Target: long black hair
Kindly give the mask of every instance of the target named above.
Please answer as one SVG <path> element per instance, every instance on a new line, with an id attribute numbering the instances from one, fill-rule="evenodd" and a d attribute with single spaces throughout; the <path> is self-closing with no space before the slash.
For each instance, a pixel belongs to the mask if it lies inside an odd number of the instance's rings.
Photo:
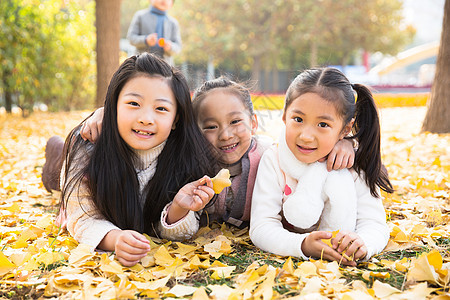
<path id="1" fill-rule="evenodd" d="M 366 185 L 369 186 L 372 196 L 378 197 L 376 186 L 387 192 L 392 193 L 393 189 L 388 176 L 386 168 L 382 165 L 380 145 L 380 124 L 377 109 L 372 94 L 368 88 L 361 84 L 351 84 L 344 74 L 337 69 L 333 68 L 316 68 L 304 71 L 296 77 L 289 87 L 286 95 L 284 112 L 293 101 L 302 95 L 308 93 L 315 93 L 319 95 L 324 99 L 334 104 L 338 113 L 341 115 L 345 125 L 355 118 L 351 136 L 345 138 L 350 139 L 357 139 L 359 146 L 356 154 L 354 166 L 355 171 L 359 174 L 364 171 Z M 355 92 L 358 95 L 355 102 Z"/>
<path id="2" fill-rule="evenodd" d="M 81 124 L 72 131 L 66 139 L 65 152 L 65 184 L 62 191 L 62 206 L 66 205 L 69 196 L 83 181 L 87 185 L 90 197 L 96 207 L 103 217 L 122 229 L 131 229 L 152 234 L 154 230 L 153 224 L 158 222 L 164 206 L 171 201 L 182 186 L 205 175 L 212 175 L 215 167 L 215 161 L 210 145 L 199 130 L 194 116 L 189 89 L 185 78 L 180 71 L 172 67 L 163 60 L 154 55 L 148 53 L 144 53 L 138 56 L 133 56 L 125 60 L 113 76 L 108 88 L 105 101 L 102 131 L 97 141 L 93 146 L 80 138 L 79 131 Z M 172 90 L 176 100 L 177 108 L 176 126 L 171 132 L 161 153 L 158 157 L 156 170 L 154 175 L 144 188 L 145 204 L 143 208 L 139 199 L 139 183 L 135 168 L 136 155 L 133 150 L 120 136 L 117 123 L 117 103 L 121 90 L 129 80 L 139 76 L 144 76 L 164 78 Z M 68 176 L 70 170 L 77 169 L 76 165 L 85 163 L 74 176 Z M 78 159 L 84 156 L 83 152 L 90 147 L 94 148 L 87 159 Z"/>

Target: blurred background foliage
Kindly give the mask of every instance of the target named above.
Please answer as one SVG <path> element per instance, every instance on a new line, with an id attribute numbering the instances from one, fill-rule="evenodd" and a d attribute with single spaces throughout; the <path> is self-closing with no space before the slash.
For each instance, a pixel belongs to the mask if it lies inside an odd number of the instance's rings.
<path id="1" fill-rule="evenodd" d="M 183 52 L 176 56 L 176 64 L 204 67 L 210 62 L 218 70 L 223 70 L 239 77 L 259 81 L 261 74 L 275 70 L 288 70 L 293 73 L 310 66 L 325 65 L 350 65 L 356 57 L 360 57 L 362 51 L 395 54 L 413 40 L 415 29 L 403 21 L 401 0 L 369 0 L 365 1 L 305 0 L 216 0 L 212 1 L 192 0 L 177 1 L 170 12 L 180 23 L 183 45 Z M 1 0 L 0 5 L 0 106 L 15 104 L 25 110 L 29 110 L 38 103 L 46 104 L 50 110 L 64 110 L 92 108 L 95 97 L 96 74 L 95 45 L 95 0 L 66 1 L 60 0 Z M 121 3 L 121 37 L 125 38 L 132 17 L 137 10 L 149 7 L 149 0 L 128 0 Z M 128 54 L 122 53 L 122 59 Z"/>
<path id="2" fill-rule="evenodd" d="M 52 110 L 66 110 L 92 107 L 95 90 L 95 34 L 95 1 L 75 1 L 47 0 L 43 1 L 31 0 L 1 0 L 0 5 L 0 84 L 3 93 L 0 98 L 7 108 L 12 102 L 24 111 L 30 111 L 35 104 L 45 104 Z"/>

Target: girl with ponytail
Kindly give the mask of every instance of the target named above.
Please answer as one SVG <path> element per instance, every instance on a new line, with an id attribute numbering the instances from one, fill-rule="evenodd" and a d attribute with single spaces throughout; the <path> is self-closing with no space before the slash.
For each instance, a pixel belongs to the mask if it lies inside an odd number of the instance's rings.
<path id="1" fill-rule="evenodd" d="M 280 255 L 308 258 L 323 258 L 354 266 L 358 260 L 367 259 L 383 250 L 388 241 L 389 235 L 384 209 L 380 195 L 380 189 L 392 194 L 393 189 L 381 160 L 380 145 L 380 125 L 376 106 L 371 93 L 367 87 L 359 84 L 351 84 L 344 74 L 333 68 L 319 68 L 304 71 L 294 79 L 287 92 L 284 109 L 283 120 L 285 124 L 278 143 L 264 153 L 259 166 L 254 189 L 251 213 L 250 236 L 254 244 L 264 250 Z M 358 144 L 353 170 L 346 169 L 328 172 L 324 163 L 318 161 L 331 152 L 336 143 L 343 139 L 357 140 Z M 331 246 L 327 245 L 322 239 L 331 239 Z M 339 231 L 333 238 L 331 231 Z"/>

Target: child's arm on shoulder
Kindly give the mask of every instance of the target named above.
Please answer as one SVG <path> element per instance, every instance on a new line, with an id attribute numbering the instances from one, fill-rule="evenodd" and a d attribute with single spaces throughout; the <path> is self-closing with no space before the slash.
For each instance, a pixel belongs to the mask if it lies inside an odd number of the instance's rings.
<path id="1" fill-rule="evenodd" d="M 348 139 L 343 139 L 337 142 L 332 150 L 328 155 L 328 156 L 323 158 L 318 161 L 322 162 L 327 160 L 327 171 L 349 168 L 353 167 L 355 157 L 355 153 L 352 141 Z"/>
<path id="2" fill-rule="evenodd" d="M 99 136 L 101 132 L 102 126 L 102 122 L 104 113 L 104 109 L 105 108 L 101 107 L 94 111 L 94 112 L 90 117 L 83 122 L 80 132 L 81 137 L 85 140 L 89 140 L 90 142 L 95 143 Z"/>

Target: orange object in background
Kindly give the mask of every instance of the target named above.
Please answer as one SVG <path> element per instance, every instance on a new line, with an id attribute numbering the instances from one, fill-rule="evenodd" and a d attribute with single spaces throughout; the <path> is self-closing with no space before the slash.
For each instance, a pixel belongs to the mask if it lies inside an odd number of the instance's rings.
<path id="1" fill-rule="evenodd" d="M 158 41 L 158 45 L 162 48 L 164 47 L 165 43 L 165 42 L 164 38 L 160 38 Z"/>

